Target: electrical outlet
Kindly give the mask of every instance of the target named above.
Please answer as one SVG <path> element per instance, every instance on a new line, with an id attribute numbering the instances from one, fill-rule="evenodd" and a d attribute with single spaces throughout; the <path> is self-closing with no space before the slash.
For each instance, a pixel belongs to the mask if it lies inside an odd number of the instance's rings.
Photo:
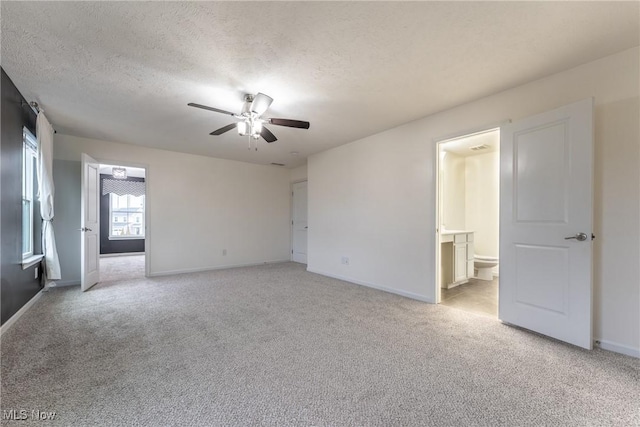
<path id="1" fill-rule="evenodd" d="M 341 259 L 341 264 L 345 265 L 349 265 L 349 258 L 345 256 L 344 255 Z"/>
<path id="2" fill-rule="evenodd" d="M 225 256 L 227 255 L 227 249 L 223 249 L 222 251 L 222 255 Z"/>
<path id="3" fill-rule="evenodd" d="M 38 267 L 36 267 L 35 269 L 35 273 L 34 277 L 35 275 L 34 279 L 38 279 Z"/>

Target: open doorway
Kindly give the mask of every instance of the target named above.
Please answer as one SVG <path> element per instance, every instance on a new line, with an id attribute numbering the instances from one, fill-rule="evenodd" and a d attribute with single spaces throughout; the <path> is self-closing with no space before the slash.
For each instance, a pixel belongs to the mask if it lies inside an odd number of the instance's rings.
<path id="1" fill-rule="evenodd" d="M 492 129 L 438 142 L 438 235 L 437 290 L 438 302 L 451 307 L 494 317 L 498 316 L 499 266 L 499 207 L 500 163 L 499 159 L 500 129 Z"/>
<path id="2" fill-rule="evenodd" d="M 498 217 L 500 267 L 498 316 L 502 322 L 527 329 L 588 349 L 593 347 L 593 216 L 593 97 L 534 115 L 503 123 L 499 128 L 440 141 L 436 145 L 436 183 L 437 221 L 435 294 L 438 304 L 443 299 L 442 288 L 455 289 L 467 283 L 474 286 L 470 279 L 482 276 L 478 267 L 494 269 L 490 262 L 482 266 L 478 255 L 493 256 L 483 242 L 479 226 L 467 220 L 486 213 L 488 208 L 467 205 L 467 197 L 479 197 L 485 202 L 490 199 L 486 183 L 479 177 L 474 179 L 468 166 L 474 159 L 468 155 L 459 160 L 459 166 L 464 165 L 464 184 L 459 184 L 458 192 L 449 190 L 453 184 L 447 172 L 448 160 L 452 160 L 456 144 L 462 145 L 465 139 L 479 139 L 466 148 L 471 151 L 490 151 L 480 141 L 495 131 L 495 142 L 499 141 L 499 169 L 494 179 L 499 181 L 499 194 L 495 195 Z M 462 193 L 465 207 L 452 210 L 451 206 Z M 454 297 L 459 308 L 474 309 L 473 305 L 462 306 L 460 297 Z M 464 211 L 464 222 L 456 224 L 451 218 L 451 213 L 461 220 Z M 458 284 L 446 279 L 449 271 Z M 450 250 L 443 249 L 444 245 L 449 245 Z"/>
<path id="3" fill-rule="evenodd" d="M 133 167 L 111 164 L 99 164 L 99 189 L 100 228 L 99 237 L 100 242 L 99 281 L 104 282 L 141 278 L 145 276 L 145 252 L 146 234 L 145 213 L 146 191 L 146 172 L 144 168 Z"/>

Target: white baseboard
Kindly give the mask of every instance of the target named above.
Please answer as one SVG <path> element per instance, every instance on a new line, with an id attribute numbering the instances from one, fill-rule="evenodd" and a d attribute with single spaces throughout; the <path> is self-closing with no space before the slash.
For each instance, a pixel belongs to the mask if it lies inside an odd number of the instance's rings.
<path id="1" fill-rule="evenodd" d="M 412 299 L 424 302 L 431 303 L 435 303 L 433 300 L 423 295 L 417 294 L 410 292 L 393 288 L 383 286 L 362 281 L 346 277 L 324 272 L 312 269 L 307 268 L 307 271 L 313 273 L 318 274 L 336 279 L 363 286 L 406 297 Z"/>
<path id="2" fill-rule="evenodd" d="M 637 358 L 640 358 L 640 349 L 605 340 L 599 339 L 595 339 L 595 345 L 600 348 L 606 350 L 630 356 Z"/>
<path id="3" fill-rule="evenodd" d="M 288 259 L 283 259 L 281 260 L 275 260 L 260 262 L 250 263 L 232 264 L 220 266 L 214 266 L 188 269 L 172 270 L 149 273 L 148 277 L 156 277 L 200 272 L 211 271 L 234 268 L 247 267 L 288 262 L 292 261 Z"/>
<path id="4" fill-rule="evenodd" d="M 253 263 L 235 264 L 213 267 L 208 267 L 189 269 L 173 270 L 150 273 L 145 277 L 158 277 L 171 275 L 192 273 L 225 269 L 234 268 L 254 266 L 287 262 L 293 262 L 287 258 L 283 260 L 277 260 Z M 55 287 L 73 286 L 80 285 L 80 280 L 69 280 L 67 281 L 56 281 Z"/>
<path id="5" fill-rule="evenodd" d="M 122 253 L 102 254 L 99 255 L 100 258 L 116 257 L 125 256 L 144 255 L 146 255 L 145 254 L 144 250 L 143 252 L 136 252 Z"/>
<path id="6" fill-rule="evenodd" d="M 80 285 L 80 280 L 67 280 L 65 281 L 55 281 L 55 285 L 51 287 L 58 287 L 73 286 Z"/>
<path id="7" fill-rule="evenodd" d="M 41 290 L 35 295 L 0 327 L 0 336 L 2 336 L 19 318 L 33 306 L 42 295 L 43 290 Z"/>

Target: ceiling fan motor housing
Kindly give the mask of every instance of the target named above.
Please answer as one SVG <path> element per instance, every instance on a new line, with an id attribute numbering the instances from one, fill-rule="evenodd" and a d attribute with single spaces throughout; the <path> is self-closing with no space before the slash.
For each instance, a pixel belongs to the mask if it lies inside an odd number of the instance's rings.
<path id="1" fill-rule="evenodd" d="M 254 95 L 249 94 L 245 94 L 244 99 L 244 103 L 242 108 L 241 115 L 247 117 L 251 115 L 251 105 L 253 101 L 254 97 Z"/>

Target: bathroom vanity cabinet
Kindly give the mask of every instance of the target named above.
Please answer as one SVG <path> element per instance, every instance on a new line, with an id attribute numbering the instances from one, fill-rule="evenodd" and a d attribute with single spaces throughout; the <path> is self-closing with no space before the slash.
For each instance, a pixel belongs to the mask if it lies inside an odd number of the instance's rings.
<path id="1" fill-rule="evenodd" d="M 474 233 L 471 231 L 457 230 L 448 230 L 441 233 L 441 287 L 448 289 L 467 282 L 474 274 Z"/>

